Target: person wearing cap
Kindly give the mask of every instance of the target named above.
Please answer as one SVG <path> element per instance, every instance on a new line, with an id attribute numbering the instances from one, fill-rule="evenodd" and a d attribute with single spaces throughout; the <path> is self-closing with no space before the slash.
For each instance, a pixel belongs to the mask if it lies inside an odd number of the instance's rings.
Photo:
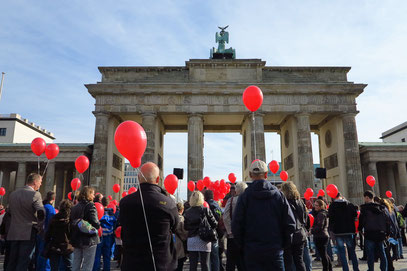
<path id="1" fill-rule="evenodd" d="M 249 175 L 253 182 L 239 197 L 237 203 L 233 216 L 232 223 L 232 232 L 236 243 L 243 251 L 244 259 L 244 263 L 247 270 L 284 270 L 283 248 L 291 244 L 291 237 L 296 228 L 295 218 L 287 200 L 279 190 L 267 180 L 267 176 L 268 168 L 266 163 L 259 159 L 251 164 L 249 171 Z"/>

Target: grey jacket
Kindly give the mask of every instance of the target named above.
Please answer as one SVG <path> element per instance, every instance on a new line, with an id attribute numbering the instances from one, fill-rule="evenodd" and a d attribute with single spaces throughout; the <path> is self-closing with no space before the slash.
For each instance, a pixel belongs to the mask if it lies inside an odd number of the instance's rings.
<path id="1" fill-rule="evenodd" d="M 38 224 L 42 225 L 44 218 L 45 211 L 42 203 L 42 199 L 41 195 L 38 191 L 34 191 L 31 187 L 27 186 L 18 189 L 10 194 L 9 203 L 9 207 L 11 218 L 10 227 L 7 236 L 7 240 L 30 240 L 31 236 L 32 229 L 34 226 L 37 230 L 41 228 Z"/>
<path id="2" fill-rule="evenodd" d="M 234 196 L 234 197 L 229 198 L 225 206 L 224 212 L 223 215 L 223 221 L 226 229 L 227 237 L 228 238 L 233 238 L 232 230 L 231 227 L 232 229 L 231 223 L 232 225 L 233 212 L 235 209 L 237 204 L 238 198 L 238 196 Z"/>

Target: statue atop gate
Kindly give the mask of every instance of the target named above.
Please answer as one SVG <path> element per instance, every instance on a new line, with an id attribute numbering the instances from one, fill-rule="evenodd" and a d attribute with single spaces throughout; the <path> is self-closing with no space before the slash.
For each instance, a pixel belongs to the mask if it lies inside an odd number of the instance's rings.
<path id="1" fill-rule="evenodd" d="M 229 34 L 225 29 L 229 27 L 228 26 L 224 27 L 218 27 L 221 31 L 218 33 L 217 31 L 216 34 L 215 39 L 218 44 L 218 48 L 217 49 L 213 47 L 210 51 L 210 59 L 235 59 L 236 57 L 235 49 L 231 47 L 227 49 L 225 49 L 225 43 L 229 43 Z"/>

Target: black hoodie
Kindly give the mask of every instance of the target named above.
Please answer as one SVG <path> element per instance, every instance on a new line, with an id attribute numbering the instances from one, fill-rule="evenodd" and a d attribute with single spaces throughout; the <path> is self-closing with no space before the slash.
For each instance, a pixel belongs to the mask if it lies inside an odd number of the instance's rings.
<path id="1" fill-rule="evenodd" d="M 366 239 L 374 241 L 381 241 L 385 240 L 386 236 L 388 236 L 390 232 L 390 219 L 387 212 L 385 211 L 385 207 L 373 202 L 361 205 L 361 210 L 359 220 L 359 228 L 358 226 L 359 231 L 364 230 L 364 235 Z"/>
<path id="2" fill-rule="evenodd" d="M 355 226 L 355 221 L 357 217 L 357 207 L 351 203 L 345 200 L 339 199 L 341 200 L 336 200 L 330 204 L 328 212 L 329 222 L 329 230 L 333 232 L 336 235 L 355 234 L 356 231 Z"/>
<path id="3" fill-rule="evenodd" d="M 285 242 L 284 237 L 290 236 L 296 229 L 296 224 L 294 216 L 286 198 L 279 190 L 268 181 L 264 180 L 255 180 L 252 185 L 247 188 L 243 194 L 239 196 L 237 204 L 233 215 L 232 226 L 232 232 L 238 245 L 244 248 L 245 252 L 251 255 L 271 255 L 268 253 L 276 253 L 282 250 Z"/>

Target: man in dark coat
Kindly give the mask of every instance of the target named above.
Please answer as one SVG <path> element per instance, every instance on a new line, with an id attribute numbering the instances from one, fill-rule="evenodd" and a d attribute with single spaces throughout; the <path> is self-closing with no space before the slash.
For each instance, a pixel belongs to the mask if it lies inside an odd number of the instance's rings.
<path id="1" fill-rule="evenodd" d="M 252 163 L 249 170 L 249 174 L 253 182 L 238 199 L 237 205 L 233 214 L 232 227 L 232 232 L 236 242 L 243 250 L 245 266 L 247 270 L 284 270 L 283 252 L 283 248 L 291 242 L 291 236 L 296 228 L 296 224 L 294 216 L 287 200 L 281 192 L 266 179 L 268 170 L 267 165 L 265 162 L 259 160 Z"/>
<path id="2" fill-rule="evenodd" d="M 154 270 L 153 259 L 155 264 L 156 270 L 175 270 L 177 266 L 176 254 L 173 236 L 175 232 L 179 220 L 177 208 L 174 200 L 167 196 L 167 192 L 157 185 L 159 181 L 159 169 L 153 162 L 147 162 L 141 168 L 138 177 L 141 186 L 137 192 L 123 198 L 120 202 L 120 214 L 119 221 L 122 227 L 121 235 L 123 243 L 123 260 L 121 270 Z M 141 198 L 141 196 L 143 201 L 149 230 L 148 236 Z M 149 235 L 151 238 L 151 243 L 153 252 L 152 256 L 149 241 Z"/>

